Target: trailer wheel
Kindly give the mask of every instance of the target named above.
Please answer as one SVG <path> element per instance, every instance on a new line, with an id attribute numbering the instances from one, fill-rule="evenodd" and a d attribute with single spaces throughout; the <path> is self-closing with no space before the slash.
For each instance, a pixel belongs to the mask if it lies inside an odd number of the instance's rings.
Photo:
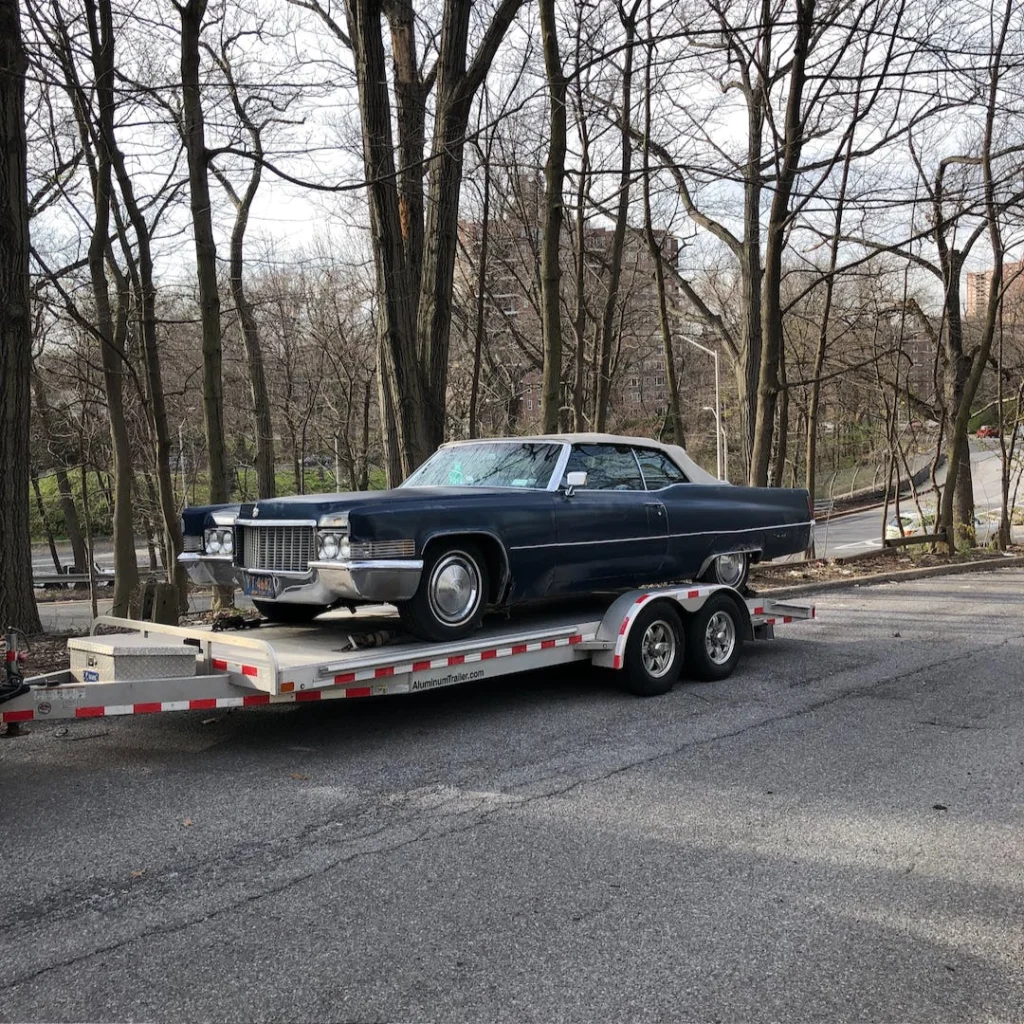
<path id="1" fill-rule="evenodd" d="M 749 576 L 750 558 L 749 553 L 727 553 L 715 557 L 701 579 L 707 582 L 720 584 L 731 587 L 742 592 Z"/>
<path id="2" fill-rule="evenodd" d="M 487 598 L 489 585 L 486 561 L 478 547 L 471 542 L 458 540 L 447 543 L 438 542 L 428 548 L 418 589 L 412 599 L 399 605 L 400 618 L 404 627 L 419 638 L 430 641 L 459 640 L 479 628 Z"/>
<path id="3" fill-rule="evenodd" d="M 253 605 L 260 614 L 272 622 L 283 624 L 300 624 L 309 622 L 317 616 L 328 610 L 329 605 L 310 605 L 254 600 Z"/>
<path id="4" fill-rule="evenodd" d="M 732 673 L 740 657 L 742 630 L 735 602 L 724 592 L 711 595 L 699 610 L 693 613 L 686 622 L 686 663 L 688 675 L 695 679 L 703 681 L 714 681 L 724 679 Z"/>
<path id="5" fill-rule="evenodd" d="M 684 633 L 680 616 L 667 601 L 659 601 L 642 610 L 633 621 L 623 657 L 623 685 L 630 692 L 639 696 L 658 696 L 669 692 L 680 677 L 684 661 Z"/>

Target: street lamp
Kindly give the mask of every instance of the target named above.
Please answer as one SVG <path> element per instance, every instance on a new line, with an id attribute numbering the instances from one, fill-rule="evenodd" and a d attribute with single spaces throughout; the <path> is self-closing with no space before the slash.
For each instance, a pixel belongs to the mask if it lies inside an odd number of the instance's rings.
<path id="1" fill-rule="evenodd" d="M 724 429 L 721 425 L 718 411 L 710 406 L 704 406 L 701 410 L 709 412 L 714 416 L 716 425 L 716 437 L 718 461 L 718 478 L 728 482 L 727 478 L 728 472 L 728 457 L 727 440 Z M 723 477 L 723 464 L 725 472 Z"/>
<path id="2" fill-rule="evenodd" d="M 727 450 L 725 446 L 725 437 L 720 420 L 721 409 L 720 390 L 719 356 L 718 352 L 695 341 L 684 334 L 680 336 L 682 340 L 712 357 L 714 361 L 715 381 L 715 408 L 703 407 L 714 414 L 716 423 L 716 450 L 717 474 L 718 479 L 727 479 Z M 726 474 L 723 478 L 723 460 Z"/>

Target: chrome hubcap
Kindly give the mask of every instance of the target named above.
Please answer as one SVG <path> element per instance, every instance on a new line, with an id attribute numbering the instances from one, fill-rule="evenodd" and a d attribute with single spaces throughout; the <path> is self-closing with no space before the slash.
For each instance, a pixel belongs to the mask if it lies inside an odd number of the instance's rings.
<path id="1" fill-rule="evenodd" d="M 670 671 L 676 659 L 676 635 L 670 625 L 662 620 L 656 620 L 649 625 L 641 641 L 641 656 L 645 670 L 654 678 L 661 678 Z"/>
<path id="2" fill-rule="evenodd" d="M 705 646 L 708 656 L 713 663 L 720 665 L 726 663 L 732 655 L 736 645 L 736 630 L 733 618 L 724 611 L 720 611 L 713 614 L 710 618 L 705 631 Z"/>
<path id="3" fill-rule="evenodd" d="M 730 586 L 738 585 L 744 574 L 746 555 L 733 553 L 718 556 L 716 560 L 716 575 L 720 583 Z"/>
<path id="4" fill-rule="evenodd" d="M 460 625 L 472 618 L 476 611 L 480 600 L 480 581 L 478 568 L 473 560 L 464 553 L 455 551 L 448 553 L 439 560 L 432 570 L 428 591 L 431 610 L 437 619 L 448 625 Z"/>

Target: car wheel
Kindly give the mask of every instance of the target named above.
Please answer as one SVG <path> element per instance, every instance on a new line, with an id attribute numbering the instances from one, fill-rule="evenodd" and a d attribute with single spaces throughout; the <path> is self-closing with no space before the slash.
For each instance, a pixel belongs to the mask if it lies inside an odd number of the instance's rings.
<path id="1" fill-rule="evenodd" d="M 686 644 L 686 663 L 688 675 L 696 680 L 711 681 L 724 679 L 731 674 L 740 657 L 741 641 L 741 630 L 738 610 L 733 600 L 723 593 L 710 596 L 700 609 L 691 615 L 687 621 L 685 630 Z"/>
<path id="2" fill-rule="evenodd" d="M 284 624 L 300 624 L 309 622 L 317 616 L 328 610 L 329 606 L 285 603 L 254 600 L 253 605 L 259 613 L 272 622 Z"/>
<path id="3" fill-rule="evenodd" d="M 749 553 L 729 553 L 716 556 L 702 578 L 706 582 L 728 586 L 741 591 L 745 585 L 749 576 L 750 558 Z"/>
<path id="4" fill-rule="evenodd" d="M 643 609 L 636 617 L 631 626 L 622 664 L 624 688 L 638 696 L 655 696 L 668 693 L 680 676 L 684 662 L 684 633 L 680 616 L 669 603 L 662 601 Z"/>
<path id="5" fill-rule="evenodd" d="M 461 640 L 480 626 L 488 592 L 488 579 L 486 562 L 477 546 L 468 542 L 455 542 L 449 544 L 439 543 L 430 548 L 425 558 L 419 586 L 413 598 L 399 606 L 401 621 L 407 630 L 422 639 L 430 641 Z"/>

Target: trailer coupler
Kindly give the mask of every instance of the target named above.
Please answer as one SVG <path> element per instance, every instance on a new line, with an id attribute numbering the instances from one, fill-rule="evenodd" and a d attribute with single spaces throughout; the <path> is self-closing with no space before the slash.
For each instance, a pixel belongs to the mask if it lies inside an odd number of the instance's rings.
<path id="1" fill-rule="evenodd" d="M 5 659 L 5 677 L 0 683 L 0 703 L 22 695 L 30 689 L 25 682 L 22 668 L 27 660 L 28 650 L 27 638 L 21 631 L 13 627 L 9 627 L 6 634 Z M 19 649 L 18 636 L 23 641 L 25 649 Z"/>

